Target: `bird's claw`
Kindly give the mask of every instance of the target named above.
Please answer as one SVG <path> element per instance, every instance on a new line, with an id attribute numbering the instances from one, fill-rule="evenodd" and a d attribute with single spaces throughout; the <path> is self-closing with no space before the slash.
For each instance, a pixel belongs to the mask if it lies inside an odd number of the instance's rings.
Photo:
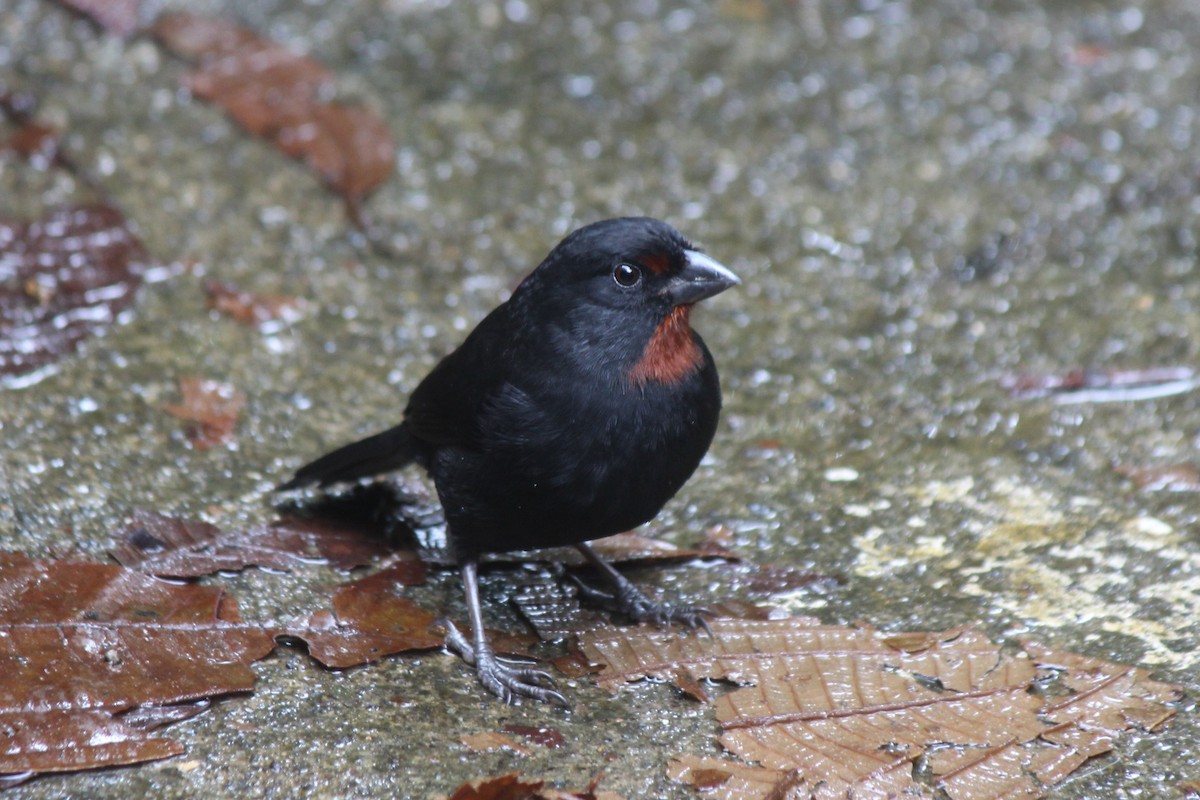
<path id="1" fill-rule="evenodd" d="M 568 710 L 570 705 L 565 696 L 556 690 L 556 683 L 550 675 L 543 671 L 526 666 L 531 662 L 497 656 L 490 648 L 475 647 L 451 621 L 443 619 L 435 623 L 447 629 L 445 641 L 447 647 L 475 669 L 481 683 L 504 702 L 511 704 L 524 697 L 552 703 Z"/>
<path id="2" fill-rule="evenodd" d="M 716 616 L 710 609 L 689 605 L 673 605 L 655 602 L 646 597 L 633 583 L 623 579 L 614 592 L 606 592 L 588 585 L 576 577 L 572 576 L 582 596 L 628 617 L 635 622 L 648 621 L 663 629 L 668 628 L 675 621 L 690 629 L 702 628 L 710 637 L 712 633 L 705 616 Z"/>

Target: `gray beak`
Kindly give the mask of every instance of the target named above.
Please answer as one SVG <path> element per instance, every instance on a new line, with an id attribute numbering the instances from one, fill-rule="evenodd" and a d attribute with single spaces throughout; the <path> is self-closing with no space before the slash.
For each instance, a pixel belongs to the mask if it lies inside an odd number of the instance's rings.
<path id="1" fill-rule="evenodd" d="M 739 278 L 725 266 L 700 251 L 686 250 L 687 264 L 679 274 L 670 279 L 662 294 L 669 298 L 674 305 L 692 304 L 713 296 L 741 282 Z"/>

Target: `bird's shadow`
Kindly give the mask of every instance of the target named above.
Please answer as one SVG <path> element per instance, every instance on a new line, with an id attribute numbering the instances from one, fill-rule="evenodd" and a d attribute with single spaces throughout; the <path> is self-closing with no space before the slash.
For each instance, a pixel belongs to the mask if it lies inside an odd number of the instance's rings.
<path id="1" fill-rule="evenodd" d="M 317 494 L 302 494 L 285 498 L 273 505 L 279 515 L 299 517 L 333 525 L 385 543 L 396 550 L 416 550 L 422 560 L 432 565 L 450 565 L 453 560 L 446 543 L 444 517 L 438 504 L 398 483 L 387 481 L 374 481 L 323 491 Z"/>

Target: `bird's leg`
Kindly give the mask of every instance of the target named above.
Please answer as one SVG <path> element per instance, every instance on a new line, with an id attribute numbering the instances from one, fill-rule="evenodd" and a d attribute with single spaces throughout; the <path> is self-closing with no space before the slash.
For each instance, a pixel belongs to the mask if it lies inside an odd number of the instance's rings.
<path id="1" fill-rule="evenodd" d="M 613 593 L 605 592 L 586 585 L 576 580 L 582 595 L 629 617 L 636 622 L 650 621 L 661 627 L 668 627 L 671 622 L 679 622 L 689 628 L 702 628 L 712 634 L 704 617 L 712 613 L 707 609 L 690 605 L 674 606 L 655 602 L 646 597 L 638 588 L 603 558 L 587 543 L 579 543 L 574 546 L 587 558 L 589 562 L 601 571 L 614 586 Z"/>
<path id="2" fill-rule="evenodd" d="M 554 689 L 554 681 L 547 673 L 498 658 L 488 643 L 484 629 L 478 585 L 477 562 L 473 559 L 463 563 L 461 569 L 473 635 L 471 643 L 450 621 L 443 622 L 447 629 L 446 645 L 476 669 L 477 675 L 485 687 L 508 704 L 520 697 L 527 697 L 569 708 L 569 703 L 563 695 Z"/>

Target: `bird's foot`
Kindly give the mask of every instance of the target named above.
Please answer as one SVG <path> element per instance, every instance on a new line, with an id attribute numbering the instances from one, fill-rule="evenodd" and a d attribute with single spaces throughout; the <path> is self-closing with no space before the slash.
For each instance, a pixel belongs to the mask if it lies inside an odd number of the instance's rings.
<path id="1" fill-rule="evenodd" d="M 705 616 L 713 616 L 713 612 L 703 607 L 688 605 L 673 605 L 655 602 L 649 599 L 629 580 L 620 576 L 613 579 L 617 586 L 613 592 L 607 592 L 588 585 L 577 578 L 573 579 L 583 597 L 628 617 L 635 622 L 650 621 L 660 628 L 667 628 L 675 621 L 690 629 L 700 628 L 712 636 Z"/>
<path id="2" fill-rule="evenodd" d="M 555 689 L 556 684 L 553 678 L 545 672 L 528 666 L 529 662 L 497 656 L 487 645 L 474 645 L 448 620 L 443 619 L 435 623 L 447 628 L 445 643 L 449 649 L 475 668 L 480 681 L 486 688 L 506 703 L 510 704 L 523 697 L 552 703 L 568 710 L 570 705 L 566 698 Z"/>

